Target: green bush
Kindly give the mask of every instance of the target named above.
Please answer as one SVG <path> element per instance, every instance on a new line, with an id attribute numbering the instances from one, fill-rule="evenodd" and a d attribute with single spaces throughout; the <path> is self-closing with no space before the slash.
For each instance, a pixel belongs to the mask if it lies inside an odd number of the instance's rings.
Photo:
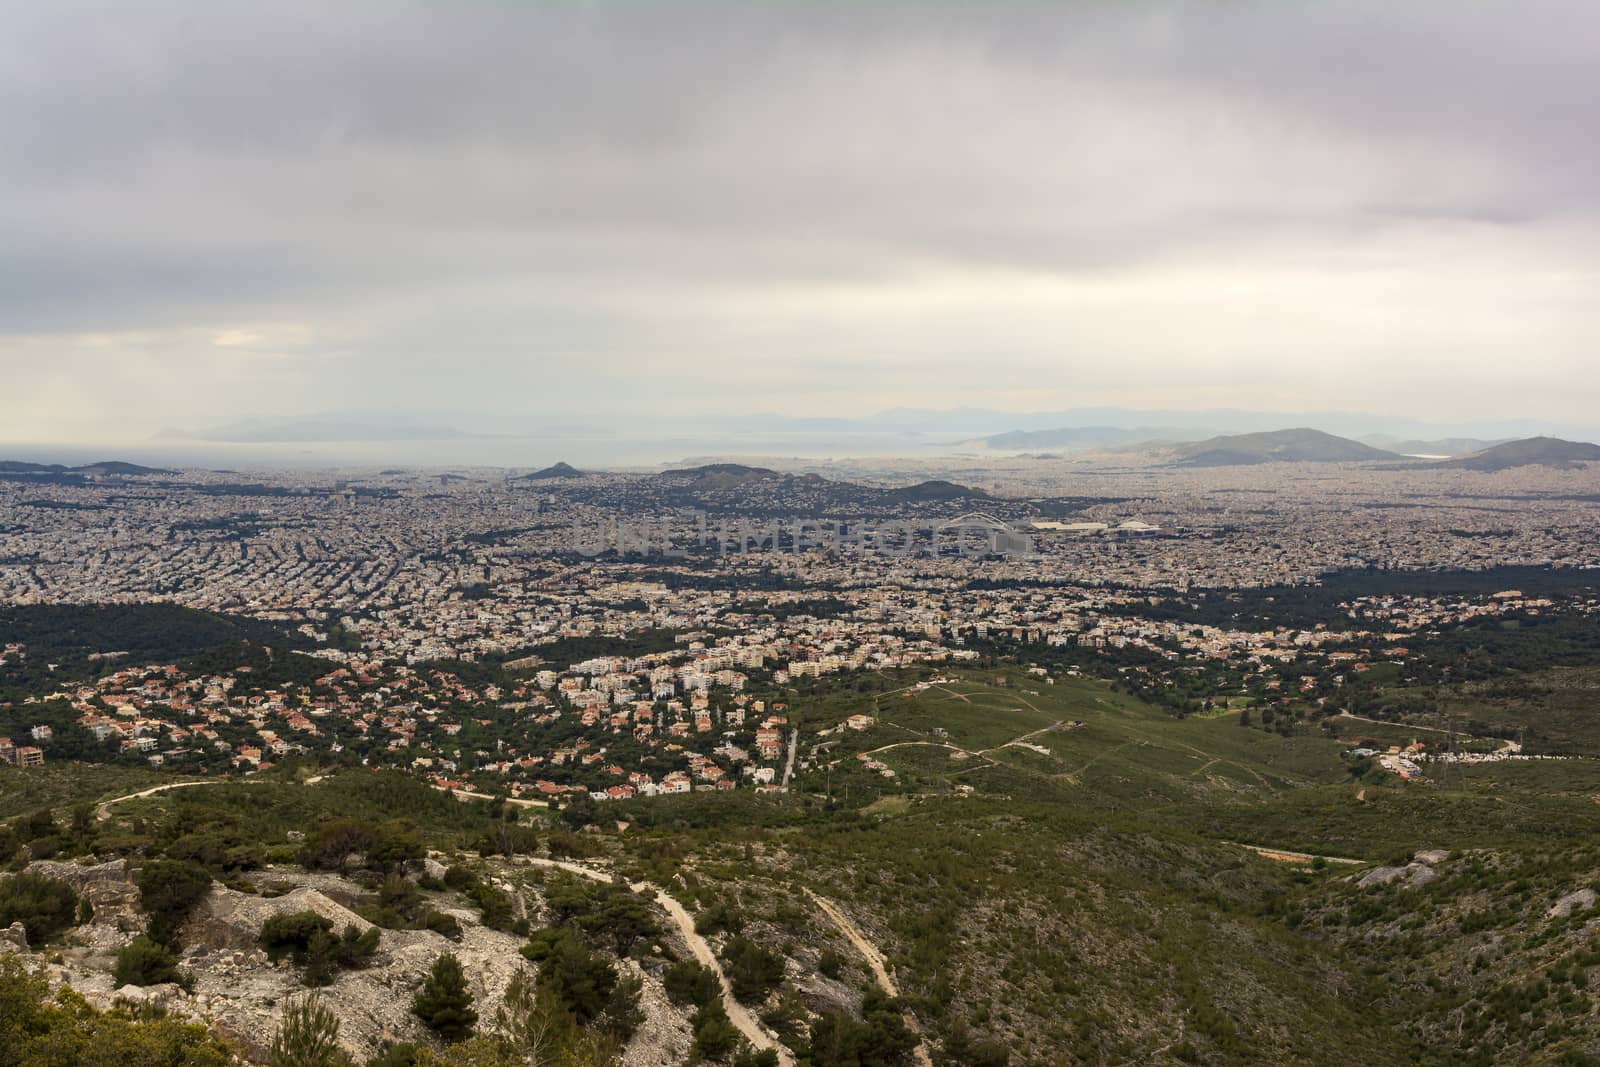
<path id="1" fill-rule="evenodd" d="M 300 851 L 300 861 L 303 866 L 314 869 L 337 869 L 343 867 L 353 853 L 366 854 L 377 843 L 377 832 L 368 822 L 356 819 L 336 819 L 318 826 L 309 834 Z"/>
<path id="2" fill-rule="evenodd" d="M 917 1045 L 917 1038 L 905 1023 L 900 1005 L 875 988 L 865 994 L 860 1021 L 842 1013 L 825 1013 L 813 1023 L 804 1061 L 814 1067 L 890 1067 L 901 1062 Z"/>
<path id="3" fill-rule="evenodd" d="M 730 988 L 735 998 L 744 1003 L 757 1004 L 765 1000 L 784 979 L 784 958 L 741 936 L 730 939 L 723 951 Z"/>
<path id="4" fill-rule="evenodd" d="M 268 1067 L 354 1067 L 354 1060 L 338 1045 L 339 1021 L 322 1003 L 319 997 L 312 995 L 290 1003 L 285 1010 L 284 1018 L 270 1048 L 267 1061 Z"/>
<path id="5" fill-rule="evenodd" d="M 0 929 L 21 921 L 31 946 L 40 944 L 73 925 L 78 912 L 79 899 L 71 886 L 63 881 L 37 874 L 23 873 L 14 876 L 0 886 Z"/>
<path id="6" fill-rule="evenodd" d="M 185 976 L 180 972 L 175 954 L 167 946 L 141 935 L 118 952 L 113 977 L 114 986 L 120 988 L 126 985 L 147 986 L 169 983 L 185 984 Z"/>
<path id="7" fill-rule="evenodd" d="M 334 928 L 332 920 L 316 912 L 308 910 L 299 912 L 276 915 L 270 918 L 263 924 L 258 939 L 259 943 L 274 962 L 288 955 L 303 955 L 308 949 L 314 935 L 318 933 L 326 934 Z"/>
<path id="8" fill-rule="evenodd" d="M 720 1060 L 735 1050 L 740 1039 L 739 1031 L 734 1027 L 720 1002 L 714 1002 L 700 1008 L 692 1019 L 693 1039 L 693 1056 L 703 1059 Z"/>
<path id="9" fill-rule="evenodd" d="M 264 923 L 258 941 L 274 961 L 289 955 L 302 970 L 302 981 L 309 986 L 325 986 L 332 983 L 339 969 L 363 966 L 376 952 L 381 936 L 378 927 L 370 927 L 363 933 L 353 924 L 347 924 L 341 935 L 333 935 L 333 921 L 311 910 L 274 916 Z"/>
<path id="10" fill-rule="evenodd" d="M 692 960 L 684 960 L 669 966 L 663 976 L 663 985 L 670 998 L 678 1004 L 693 1004 L 700 1007 L 719 1002 L 721 995 L 721 984 L 714 971 Z"/>
<path id="11" fill-rule="evenodd" d="M 453 940 L 460 940 L 463 935 L 462 929 L 458 921 L 449 914 L 433 910 L 429 910 L 425 915 L 423 920 L 425 928 Z"/>
<path id="12" fill-rule="evenodd" d="M 149 936 L 165 945 L 175 945 L 177 931 L 196 905 L 210 889 L 212 882 L 211 874 L 199 864 L 187 861 L 157 859 L 147 862 L 140 872 L 138 882 L 142 905 L 149 917 Z"/>
<path id="13" fill-rule="evenodd" d="M 444 954 L 436 960 L 429 975 L 413 1000 L 413 1012 L 425 1025 L 447 1041 L 458 1041 L 470 1035 L 477 1020 L 477 1014 L 472 1008 L 472 997 L 466 986 L 462 967 L 457 957 L 452 954 Z"/>
<path id="14" fill-rule="evenodd" d="M 121 1009 L 100 1013 L 69 988 L 52 996 L 45 977 L 29 973 L 14 956 L 0 956 L 0 1067 L 33 1067 L 37 1065 L 123 1065 L 127 1067 L 226 1067 L 236 1061 L 230 1050 L 200 1026 L 161 1016 L 135 1016 Z"/>

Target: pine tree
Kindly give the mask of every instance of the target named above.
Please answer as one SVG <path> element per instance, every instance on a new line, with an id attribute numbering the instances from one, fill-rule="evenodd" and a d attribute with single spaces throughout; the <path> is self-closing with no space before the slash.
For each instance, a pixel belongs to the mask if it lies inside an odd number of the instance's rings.
<path id="1" fill-rule="evenodd" d="M 322 1004 L 320 997 L 312 995 L 291 1003 L 286 1009 L 283 1021 L 268 1054 L 268 1067 L 353 1067 L 353 1059 L 338 1046 L 340 1023 L 337 1017 Z"/>
<path id="2" fill-rule="evenodd" d="M 477 1013 L 472 1010 L 472 996 L 467 989 L 461 964 L 454 954 L 444 954 L 437 959 L 428 978 L 414 998 L 413 1011 L 424 1024 L 448 1041 L 458 1041 L 470 1035 L 477 1020 Z"/>

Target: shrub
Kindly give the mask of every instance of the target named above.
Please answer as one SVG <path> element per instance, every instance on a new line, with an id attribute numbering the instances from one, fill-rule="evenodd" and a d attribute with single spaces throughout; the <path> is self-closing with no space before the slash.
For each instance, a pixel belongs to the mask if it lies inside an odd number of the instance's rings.
<path id="1" fill-rule="evenodd" d="M 693 1034 L 693 1054 L 699 1058 L 717 1060 L 724 1058 L 737 1047 L 740 1036 L 720 1003 L 711 1003 L 699 1009 L 692 1020 Z"/>
<path id="2" fill-rule="evenodd" d="M 362 820 L 340 819 L 323 824 L 310 833 L 300 851 L 300 864 L 312 869 L 335 869 L 343 866 L 352 853 L 366 853 L 377 841 L 376 831 Z"/>
<path id="3" fill-rule="evenodd" d="M 721 984 L 713 971 L 692 960 L 684 960 L 669 966 L 663 976 L 663 984 L 670 998 L 679 1004 L 690 1003 L 701 1007 L 718 1002 L 721 995 Z"/>
<path id="4" fill-rule="evenodd" d="M 396 870 L 409 860 L 422 859 L 426 854 L 426 848 L 410 823 L 396 820 L 380 824 L 374 832 L 372 840 L 366 851 L 366 865 L 375 870 Z"/>
<path id="5" fill-rule="evenodd" d="M 745 1003 L 761 1003 L 784 980 L 784 958 L 741 936 L 732 938 L 724 948 L 723 955 L 727 965 L 726 970 L 731 990 L 736 999 Z"/>
<path id="6" fill-rule="evenodd" d="M 333 929 L 333 921 L 315 911 L 306 911 L 276 915 L 270 918 L 263 924 L 258 940 L 273 961 L 277 961 L 287 955 L 302 956 L 309 948 L 313 936 L 318 933 L 326 934 Z"/>
<path id="7" fill-rule="evenodd" d="M 4 1067 L 39 1064 L 120 1064 L 132 1067 L 155 1064 L 188 1067 L 224 1067 L 236 1061 L 229 1049 L 200 1026 L 161 1016 L 133 1015 L 124 1011 L 98 1012 L 76 993 L 66 987 L 52 997 L 45 977 L 29 973 L 14 956 L 0 956 L 0 1064 Z"/>
<path id="8" fill-rule="evenodd" d="M 446 913 L 431 910 L 426 913 L 424 920 L 425 928 L 453 940 L 460 940 L 463 935 L 459 922 L 452 916 Z"/>
<path id="9" fill-rule="evenodd" d="M 524 948 L 523 954 L 542 961 L 538 976 L 538 985 L 553 991 L 564 1008 L 571 1013 L 580 1025 L 590 1023 L 603 1012 L 618 981 L 617 971 L 609 961 L 588 951 L 565 930 L 536 930 L 529 946 Z"/>
<path id="10" fill-rule="evenodd" d="M 341 935 L 333 935 L 333 922 L 312 910 L 274 916 L 264 923 L 258 941 L 274 961 L 290 955 L 302 969 L 302 981 L 309 986 L 325 986 L 331 984 L 340 968 L 352 968 L 364 965 L 376 952 L 381 936 L 376 926 L 362 933 L 353 924 L 347 924 Z"/>
<path id="11" fill-rule="evenodd" d="M 37 874 L 23 873 L 14 876 L 0 886 L 0 929 L 21 921 L 31 945 L 40 944 L 73 925 L 78 909 L 78 897 L 70 885 L 63 881 Z"/>
<path id="12" fill-rule="evenodd" d="M 142 906 L 149 916 L 149 935 L 154 939 L 170 946 L 175 944 L 177 931 L 199 901 L 209 890 L 212 882 L 210 872 L 194 862 L 158 859 L 145 863 L 138 880 Z"/>
<path id="13" fill-rule="evenodd" d="M 184 975 L 180 972 L 175 954 L 167 946 L 141 935 L 118 952 L 113 977 L 114 986 L 120 988 L 126 985 L 147 986 L 169 983 L 186 984 Z"/>
<path id="14" fill-rule="evenodd" d="M 825 1013 L 812 1024 L 807 1059 L 813 1066 L 850 1064 L 859 1067 L 878 1067 L 901 1062 L 917 1045 L 916 1037 L 905 1023 L 899 1004 L 873 988 L 864 997 L 861 1021 L 841 1013 Z"/>
<path id="15" fill-rule="evenodd" d="M 413 1012 L 429 1028 L 446 1040 L 457 1041 L 469 1036 L 477 1020 L 477 1014 L 472 1008 L 472 997 L 466 986 L 461 965 L 457 957 L 452 954 L 446 954 L 437 958 L 428 978 L 413 999 Z"/>
<path id="16" fill-rule="evenodd" d="M 391 1046 L 379 1054 L 367 1060 L 365 1067 L 413 1067 L 418 1058 L 420 1050 L 416 1043 L 402 1042 Z"/>
<path id="17" fill-rule="evenodd" d="M 480 880 L 468 889 L 465 894 L 480 910 L 482 923 L 487 928 L 500 931 L 509 931 L 515 922 L 513 899 L 507 893 Z"/>
<path id="18" fill-rule="evenodd" d="M 290 1003 L 268 1053 L 268 1067 L 353 1067 L 354 1060 L 338 1046 L 339 1020 L 322 1003 L 320 997 L 312 995 Z"/>
<path id="19" fill-rule="evenodd" d="M 723 931 L 736 935 L 742 932 L 744 925 L 743 919 L 737 908 L 723 901 L 718 901 L 701 910 L 695 917 L 694 924 L 695 931 L 704 936 Z"/>

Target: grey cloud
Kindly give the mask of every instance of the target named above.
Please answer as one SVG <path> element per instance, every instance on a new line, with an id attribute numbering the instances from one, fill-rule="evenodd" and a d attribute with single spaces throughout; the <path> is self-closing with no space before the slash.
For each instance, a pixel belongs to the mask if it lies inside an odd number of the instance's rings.
<path id="1" fill-rule="evenodd" d="M 1405 291 L 1424 311 L 1450 306 L 1454 271 L 1505 261 L 1511 289 L 1600 271 L 1591 237 L 1600 217 L 1600 14 L 1590 3 L 868 4 L 225 2 L 66 2 L 0 5 L 0 361 L 28 360 L 42 334 L 219 328 L 254 320 L 297 321 L 357 379 L 388 366 L 423 367 L 439 354 L 518 380 L 568 380 L 671 356 L 676 381 L 717 382 L 717 363 L 747 345 L 791 372 L 751 371 L 751 389 L 794 386 L 813 362 L 880 361 L 950 359 L 952 338 L 1012 351 L 1020 375 L 1053 350 L 1073 364 L 1122 341 L 1153 370 L 1239 350 L 1241 375 L 1256 371 L 1249 354 L 1287 347 L 1296 313 L 1171 306 L 1172 327 L 1147 312 L 1115 317 L 1038 298 L 1016 311 L 983 308 L 998 275 L 1117 287 L 1142 310 L 1209 270 L 1243 287 L 1279 285 L 1283 270 L 1313 264 L 1350 298 L 1372 299 L 1377 272 L 1437 273 L 1436 288 Z M 1570 365 L 1592 323 L 1563 286 L 1507 299 L 1556 367 Z M 969 280 L 972 296 L 916 314 L 898 309 L 923 278 Z M 1381 323 L 1360 323 L 1351 358 L 1393 360 Z M 1448 330 L 1401 322 L 1391 332 L 1419 345 L 1445 346 Z M 1442 353 L 1426 347 L 1414 356 L 1419 376 Z M 245 415 L 251 398 L 217 395 Z"/>

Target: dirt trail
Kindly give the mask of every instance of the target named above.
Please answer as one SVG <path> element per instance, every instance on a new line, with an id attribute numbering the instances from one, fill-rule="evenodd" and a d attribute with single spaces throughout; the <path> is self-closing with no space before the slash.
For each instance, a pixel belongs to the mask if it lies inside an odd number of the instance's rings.
<path id="1" fill-rule="evenodd" d="M 1253 852 L 1267 859 L 1279 862 L 1300 863 L 1309 863 L 1319 858 L 1328 863 L 1347 865 L 1368 865 L 1371 861 L 1354 858 L 1316 854 L 1252 845 L 1239 842 L 1230 842 Z"/>
<path id="2" fill-rule="evenodd" d="M 455 788 L 448 790 L 458 799 L 501 800 L 505 803 L 517 807 L 527 808 L 538 807 L 547 808 L 549 803 L 543 800 L 509 797 L 500 798 L 492 795 L 462 788 Z M 304 784 L 312 784 L 315 779 L 309 780 Z"/>
<path id="3" fill-rule="evenodd" d="M 206 779 L 202 780 L 168 783 L 125 795 L 101 802 L 97 808 L 97 819 L 103 821 L 110 819 L 110 807 L 131 800 L 143 798 L 171 790 L 196 786 L 213 785 L 230 779 Z"/>
<path id="4" fill-rule="evenodd" d="M 775 1049 L 781 1067 L 794 1067 L 795 1061 L 789 1050 L 768 1033 L 745 1006 L 733 997 L 728 980 L 710 946 L 702 936 L 695 931 L 693 919 L 682 904 L 658 887 L 646 882 L 637 882 L 629 886 L 636 893 L 653 893 L 655 901 L 667 914 L 690 948 L 698 962 L 716 975 L 721 986 L 723 1005 L 731 1022 L 757 1049 Z M 517 857 L 518 862 L 562 870 L 575 875 L 597 881 L 609 882 L 613 879 L 609 873 L 573 862 L 535 857 Z"/>
<path id="5" fill-rule="evenodd" d="M 883 954 L 835 904 L 806 888 L 806 894 L 820 910 L 826 914 L 862 956 L 870 969 L 879 988 L 891 997 L 898 997 L 899 993 L 896 985 L 887 971 Z M 931 1054 L 919 1027 L 913 1017 L 908 1014 L 904 1017 L 908 1026 L 918 1035 L 919 1043 L 914 1052 L 914 1058 L 919 1067 L 932 1067 Z"/>

